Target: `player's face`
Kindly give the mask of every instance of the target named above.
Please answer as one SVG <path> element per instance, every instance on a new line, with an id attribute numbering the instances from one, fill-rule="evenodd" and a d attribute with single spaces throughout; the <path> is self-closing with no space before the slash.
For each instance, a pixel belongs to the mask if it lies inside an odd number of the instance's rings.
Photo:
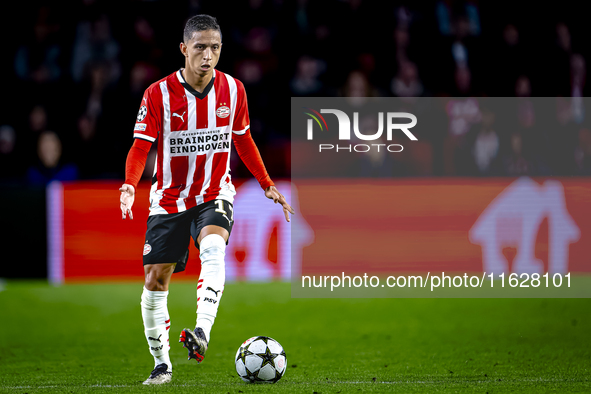
<path id="1" fill-rule="evenodd" d="M 201 76 L 205 76 L 212 73 L 218 62 L 222 46 L 220 33 L 216 30 L 195 31 L 192 37 L 187 43 L 181 43 L 181 50 L 187 60 L 186 67 L 196 74 Z"/>

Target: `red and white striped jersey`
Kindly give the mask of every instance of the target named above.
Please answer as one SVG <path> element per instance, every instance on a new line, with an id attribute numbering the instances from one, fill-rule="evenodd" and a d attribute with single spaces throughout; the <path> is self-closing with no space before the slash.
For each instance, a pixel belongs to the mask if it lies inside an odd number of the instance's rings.
<path id="1" fill-rule="evenodd" d="M 150 194 L 150 215 L 182 212 L 203 203 L 216 199 L 221 199 L 233 202 L 235 191 L 229 172 L 232 134 L 243 135 L 250 128 L 245 88 L 241 82 L 224 73 L 215 70 L 212 80 L 201 94 L 186 83 L 180 70 L 152 84 L 145 92 L 134 129 L 134 137 L 152 142 L 157 141 L 157 155 L 152 187 Z"/>

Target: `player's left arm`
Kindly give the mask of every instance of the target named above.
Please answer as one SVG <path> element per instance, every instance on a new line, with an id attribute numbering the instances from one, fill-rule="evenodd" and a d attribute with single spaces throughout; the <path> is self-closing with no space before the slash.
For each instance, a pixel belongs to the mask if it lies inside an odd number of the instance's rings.
<path id="1" fill-rule="evenodd" d="M 284 214 L 287 221 L 290 222 L 289 213 L 293 214 L 295 213 L 293 209 L 287 202 L 285 198 L 278 190 L 275 186 L 270 186 L 265 189 L 265 196 L 270 199 L 274 200 L 274 203 L 278 203 L 282 205 Z"/>
<path id="2" fill-rule="evenodd" d="M 249 170 L 257 180 L 265 192 L 265 196 L 277 203 L 281 204 L 286 220 L 290 221 L 289 214 L 295 214 L 294 210 L 287 202 L 284 196 L 278 190 L 269 176 L 263 162 L 258 149 L 252 138 L 250 131 L 250 125 L 246 95 L 244 88 L 241 82 L 236 80 L 238 91 L 236 110 L 232 127 L 234 144 L 238 154 Z"/>
<path id="3" fill-rule="evenodd" d="M 248 129 L 243 135 L 234 135 L 234 143 L 238 154 L 249 170 L 257 180 L 265 192 L 265 196 L 277 203 L 281 204 L 287 221 L 290 221 L 289 213 L 293 214 L 295 213 L 293 209 L 287 202 L 285 198 L 278 190 L 269 176 L 267 172 L 257 147 Z"/>

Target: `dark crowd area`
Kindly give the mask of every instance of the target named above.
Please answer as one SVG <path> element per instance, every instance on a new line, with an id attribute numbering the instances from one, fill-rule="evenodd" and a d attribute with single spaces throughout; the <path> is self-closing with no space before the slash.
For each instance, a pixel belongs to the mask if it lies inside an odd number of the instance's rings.
<path id="1" fill-rule="evenodd" d="M 223 33 L 223 51 L 217 68 L 243 81 L 247 90 L 253 136 L 273 178 L 291 176 L 289 113 L 290 96 L 392 97 L 458 97 L 460 102 L 442 123 L 424 136 L 405 164 L 386 169 L 384 176 L 447 176 L 590 175 L 591 134 L 585 101 L 589 88 L 585 81 L 590 53 L 587 35 L 588 19 L 579 1 L 538 2 L 433 0 L 427 1 L 296 0 L 198 1 L 81 1 L 13 3 L 2 25 L 4 93 L 0 122 L 1 184 L 43 186 L 53 179 L 124 179 L 125 158 L 132 143 L 133 126 L 144 90 L 152 83 L 185 65 L 179 49 L 184 24 L 189 17 L 203 12 L 217 17 Z M 469 97 L 523 97 L 516 127 L 500 126 L 490 109 L 470 106 Z M 528 99 L 532 97 L 549 97 L 557 99 L 556 112 L 540 114 Z M 234 153 L 233 176 L 246 178 L 251 176 Z M 453 117 L 471 117 L 460 128 Z M 149 163 L 145 174 L 153 171 Z"/>

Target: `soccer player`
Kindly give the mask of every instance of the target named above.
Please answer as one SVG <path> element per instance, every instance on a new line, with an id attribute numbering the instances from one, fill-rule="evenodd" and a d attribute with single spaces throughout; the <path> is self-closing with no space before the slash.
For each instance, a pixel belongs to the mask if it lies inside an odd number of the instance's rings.
<path id="1" fill-rule="evenodd" d="M 152 143 L 157 142 L 157 156 L 150 194 L 150 208 L 143 252 L 145 282 L 141 299 L 141 308 L 147 343 L 155 361 L 155 368 L 144 384 L 161 384 L 169 382 L 172 376 L 168 335 L 170 321 L 167 305 L 168 287 L 173 273 L 183 271 L 187 262 L 191 236 L 200 252 L 201 272 L 197 287 L 197 317 L 195 330 L 184 329 L 179 339 L 188 350 L 189 359 L 194 358 L 199 363 L 203 360 L 224 288 L 225 278 L 224 255 L 233 224 L 233 200 L 235 189 L 231 182 L 229 165 L 232 140 L 240 157 L 261 185 L 266 197 L 281 205 L 287 221 L 293 210 L 284 197 L 275 187 L 266 170 L 249 130 L 249 116 L 245 89 L 241 82 L 215 69 L 222 49 L 221 31 L 216 19 L 207 15 L 197 15 L 187 21 L 180 49 L 185 58 L 185 67 L 154 83 L 145 91 L 134 129 L 134 142 L 126 160 L 126 181 L 121 187 L 120 205 L 123 220 L 128 215 L 133 220 L 132 207 L 137 187 Z"/>

